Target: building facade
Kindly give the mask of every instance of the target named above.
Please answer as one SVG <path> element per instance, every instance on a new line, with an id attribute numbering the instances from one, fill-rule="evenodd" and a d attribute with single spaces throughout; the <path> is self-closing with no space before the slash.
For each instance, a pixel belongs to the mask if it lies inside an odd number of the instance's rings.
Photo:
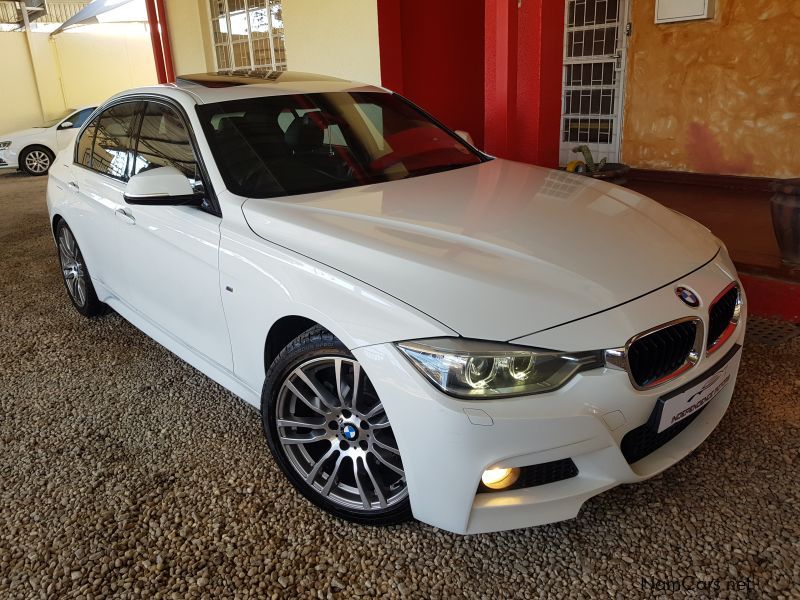
<path id="1" fill-rule="evenodd" d="M 269 3 L 273 14 L 280 10 L 281 41 L 280 68 L 314 71 L 381 84 L 405 95 L 456 128 L 467 130 L 490 153 L 555 167 L 575 158 L 573 147 L 587 143 L 596 157 L 644 169 L 769 177 L 800 176 L 800 160 L 792 147 L 800 132 L 800 0 L 696 0 L 413 0 L 287 0 Z M 230 67 L 215 56 L 211 33 L 225 8 L 240 15 L 249 5 L 268 6 L 266 0 L 196 0 L 197 22 L 185 20 L 186 0 L 173 0 L 166 5 L 181 5 L 181 19 L 168 19 L 177 73 Z M 704 14 L 658 22 L 657 10 L 699 5 L 712 9 Z"/>

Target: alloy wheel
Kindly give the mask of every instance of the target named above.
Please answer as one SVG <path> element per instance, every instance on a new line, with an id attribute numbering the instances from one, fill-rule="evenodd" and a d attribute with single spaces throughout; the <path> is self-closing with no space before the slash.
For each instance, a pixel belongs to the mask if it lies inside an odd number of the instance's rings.
<path id="1" fill-rule="evenodd" d="M 332 356 L 310 359 L 291 370 L 282 383 L 276 402 L 276 425 L 279 442 L 292 467 L 319 496 L 347 509 L 365 511 L 380 511 L 396 505 L 407 497 L 407 487 L 398 447 L 382 404 L 358 361 L 349 358 Z"/>
<path id="2" fill-rule="evenodd" d="M 42 174 L 48 171 L 51 160 L 49 155 L 42 150 L 32 150 L 25 156 L 25 167 L 31 172 L 35 174 Z"/>
<path id="3" fill-rule="evenodd" d="M 61 227 L 58 234 L 58 247 L 62 271 L 68 292 L 75 303 L 79 306 L 85 306 L 87 299 L 87 289 L 86 270 L 80 250 L 72 233 L 68 227 Z"/>

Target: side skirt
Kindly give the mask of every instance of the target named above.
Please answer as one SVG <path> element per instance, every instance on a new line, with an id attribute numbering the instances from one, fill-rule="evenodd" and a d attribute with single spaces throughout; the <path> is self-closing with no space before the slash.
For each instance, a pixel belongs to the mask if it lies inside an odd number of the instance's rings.
<path id="1" fill-rule="evenodd" d="M 102 300 L 138 329 L 177 356 L 249 404 L 258 409 L 261 401 L 260 391 L 254 390 L 232 372 L 184 343 L 161 327 L 115 296 L 110 295 Z"/>

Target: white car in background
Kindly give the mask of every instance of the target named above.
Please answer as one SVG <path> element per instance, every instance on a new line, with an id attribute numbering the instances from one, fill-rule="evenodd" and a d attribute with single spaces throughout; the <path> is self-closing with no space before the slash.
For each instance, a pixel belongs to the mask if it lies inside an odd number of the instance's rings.
<path id="1" fill-rule="evenodd" d="M 201 75 L 180 77 L 176 84 L 131 90 L 109 99 L 81 129 L 72 152 L 61 152 L 51 170 L 46 198 L 66 289 L 75 308 L 85 316 L 101 315 L 108 306 L 182 358 L 260 410 L 268 446 L 289 481 L 311 501 L 335 515 L 361 523 L 391 524 L 413 517 L 451 532 L 472 533 L 531 526 L 574 517 L 588 498 L 619 484 L 640 482 L 675 464 L 702 443 L 720 422 L 731 400 L 745 332 L 746 300 L 725 246 L 703 226 L 631 190 L 577 175 L 489 157 L 402 97 L 375 86 L 285 71 L 256 75 Z"/>
<path id="2" fill-rule="evenodd" d="M 72 143 L 77 132 L 96 107 L 85 107 L 80 109 L 70 109 L 60 117 L 52 120 L 40 126 L 5 134 L 0 134 L 0 168 L 16 168 L 30 175 L 38 176 L 47 174 L 56 155 L 60 151 Z"/>

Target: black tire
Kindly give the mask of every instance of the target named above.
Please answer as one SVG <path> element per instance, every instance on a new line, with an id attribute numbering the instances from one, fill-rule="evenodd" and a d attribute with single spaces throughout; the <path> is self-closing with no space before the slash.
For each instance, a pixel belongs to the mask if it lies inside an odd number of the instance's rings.
<path id="1" fill-rule="evenodd" d="M 76 310 L 82 315 L 88 318 L 102 315 L 107 312 L 108 307 L 98 299 L 82 254 L 74 235 L 65 221 L 61 218 L 57 223 L 55 229 L 56 242 L 63 282 L 69 298 Z"/>
<path id="2" fill-rule="evenodd" d="M 35 176 L 42 176 L 47 175 L 55 157 L 54 153 L 49 148 L 42 146 L 36 145 L 25 148 L 19 155 L 19 168 L 28 175 Z"/>
<path id="3" fill-rule="evenodd" d="M 300 493 L 317 506 L 335 516 L 355 523 L 379 526 L 398 524 L 412 517 L 404 475 L 396 473 L 398 467 L 403 470 L 398 451 L 394 452 L 397 456 L 373 445 L 375 438 L 390 444 L 394 437 L 373 387 L 353 356 L 337 338 L 320 326 L 315 326 L 295 338 L 278 355 L 268 370 L 262 392 L 261 409 L 262 423 L 271 453 L 286 477 Z M 310 471 L 301 472 L 302 466 L 297 466 L 300 445 L 290 447 L 298 450 L 286 450 L 278 431 L 278 412 L 290 404 L 299 412 L 307 409 L 308 405 L 301 405 L 297 395 L 282 390 L 288 378 L 294 377 L 300 365 L 320 365 L 318 373 L 325 371 L 326 360 L 337 362 L 341 372 L 350 367 L 351 382 L 360 373 L 359 393 L 353 392 L 353 385 L 339 395 L 340 406 L 334 410 L 343 411 L 345 419 L 353 419 L 362 425 L 346 428 L 352 423 L 342 422 L 334 429 L 330 415 L 316 417 L 322 421 L 322 425 L 311 429 L 281 426 L 284 436 L 314 435 L 314 430 L 325 437 L 302 447 L 312 463 L 320 455 L 333 454 L 327 459 L 318 461 L 322 466 L 308 484 L 306 478 Z M 360 509 L 341 505 L 347 499 L 337 498 L 331 492 L 341 495 L 343 488 L 358 489 L 357 500 L 371 508 Z M 373 413 L 378 412 L 372 432 L 360 419 L 366 419 L 364 405 Z M 329 496 L 322 494 L 326 484 L 330 482 L 327 464 L 336 473 Z M 384 459 L 396 466 L 392 471 L 385 462 L 379 463 L 374 453 L 379 451 Z M 361 439 L 347 441 L 342 437 L 352 433 L 352 428 Z M 325 384 L 330 395 L 328 399 L 336 397 L 335 387 Z M 355 458 L 360 449 L 364 451 L 361 458 Z M 310 387 L 303 389 L 313 398 Z M 316 406 L 327 410 L 321 401 Z M 379 495 L 386 505 L 379 504 Z M 393 481 L 384 489 L 381 485 Z M 339 389 L 347 388 L 343 382 Z"/>

